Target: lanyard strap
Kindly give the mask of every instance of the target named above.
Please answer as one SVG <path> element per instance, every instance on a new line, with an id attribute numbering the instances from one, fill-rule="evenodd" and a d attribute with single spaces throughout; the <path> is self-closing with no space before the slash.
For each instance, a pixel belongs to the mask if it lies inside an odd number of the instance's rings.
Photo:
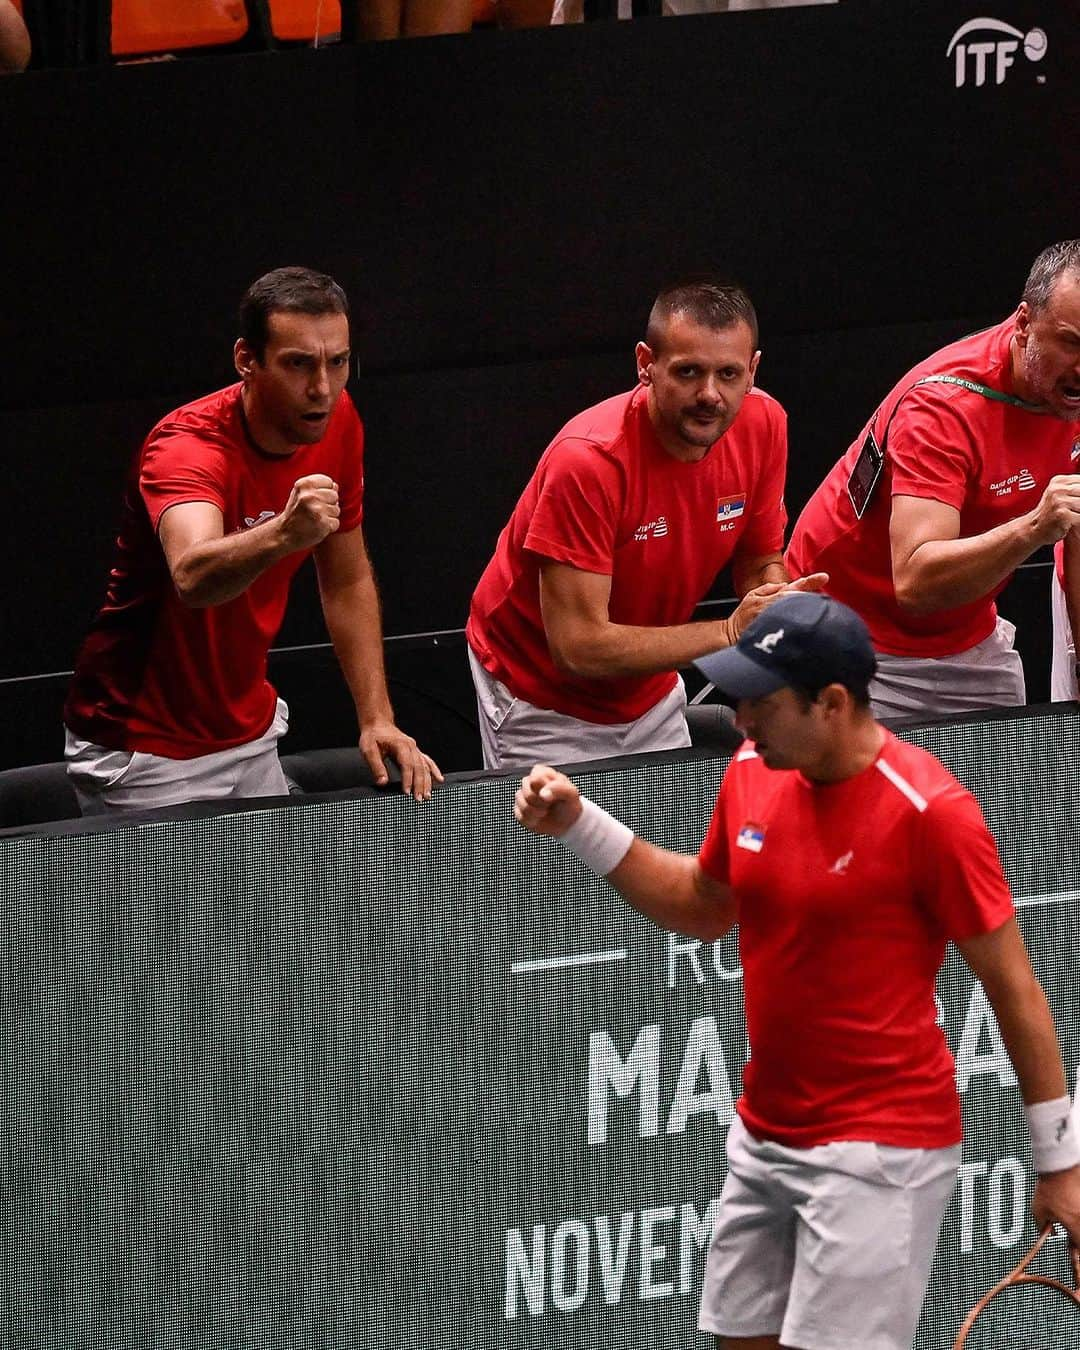
<path id="1" fill-rule="evenodd" d="M 993 401 L 1002 403 L 1035 413 L 1042 413 L 1041 407 L 999 390 L 961 377 L 943 373 L 925 376 L 914 383 L 900 395 L 888 419 L 880 444 L 881 453 L 884 454 L 889 430 L 900 404 L 908 393 L 921 386 L 929 384 L 947 384 L 957 386 Z"/>

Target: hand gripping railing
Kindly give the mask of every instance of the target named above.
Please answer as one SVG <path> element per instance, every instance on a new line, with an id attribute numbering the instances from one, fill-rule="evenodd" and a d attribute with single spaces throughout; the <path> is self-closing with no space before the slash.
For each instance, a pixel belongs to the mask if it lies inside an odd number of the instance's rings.
<path id="1" fill-rule="evenodd" d="M 953 1345 L 953 1350 L 963 1350 L 974 1324 L 992 1300 L 1007 1289 L 1025 1284 L 1042 1285 L 1056 1290 L 1075 1306 L 1080 1309 L 1080 1255 L 1070 1241 L 1068 1247 L 1074 1285 L 1073 1289 L 1048 1276 L 1027 1273 L 1029 1267 L 1052 1233 L 1053 1225 L 1048 1225 L 1040 1234 L 1033 1246 L 1013 1270 L 987 1292 L 972 1309 L 968 1315 Z"/>

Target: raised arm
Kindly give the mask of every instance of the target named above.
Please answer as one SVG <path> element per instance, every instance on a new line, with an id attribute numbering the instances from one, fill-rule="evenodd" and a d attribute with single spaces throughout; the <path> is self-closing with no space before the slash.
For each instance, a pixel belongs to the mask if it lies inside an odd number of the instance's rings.
<path id="1" fill-rule="evenodd" d="M 901 495 L 893 496 L 890 523 L 890 541 L 894 586 L 899 606 L 912 614 L 929 613 L 975 601 L 989 594 L 1040 546 L 1055 542 L 1080 523 L 1080 476 L 1068 475 L 1052 478 L 1039 502 L 1031 511 L 979 535 L 960 539 L 960 513 L 954 507 L 930 498 Z"/>
<path id="2" fill-rule="evenodd" d="M 611 577 L 547 560 L 540 567 L 540 600 L 545 632 L 555 665 L 564 672 L 578 677 L 601 678 L 650 674 L 676 669 L 701 656 L 734 644 L 745 627 L 776 597 L 788 590 L 821 590 L 828 577 L 819 572 L 792 583 L 769 582 L 748 592 L 729 618 L 662 627 L 647 627 L 613 623 L 609 614 Z"/>
<path id="3" fill-rule="evenodd" d="M 523 778 L 515 798 L 515 818 L 533 833 L 559 838 L 595 870 L 604 875 L 632 907 L 666 929 L 707 940 L 715 940 L 728 932 L 737 920 L 737 908 L 731 888 L 706 873 L 695 857 L 667 851 L 631 835 L 627 828 L 589 800 L 581 797 L 575 785 L 564 775 L 547 765 L 537 765 Z"/>
<path id="4" fill-rule="evenodd" d="M 182 602 L 196 609 L 223 604 L 239 596 L 262 572 L 287 554 L 314 546 L 339 527 L 338 486 L 326 475 L 314 474 L 296 480 L 284 510 L 271 519 L 248 530 L 225 534 L 221 509 L 209 502 L 184 502 L 168 508 L 161 517 L 158 534 L 175 588 Z"/>
<path id="5" fill-rule="evenodd" d="M 360 731 L 359 746 L 379 786 L 389 781 L 383 756 L 391 756 L 400 767 L 403 790 L 421 801 L 430 797 L 433 779 L 441 783 L 443 777 L 436 763 L 419 748 L 415 740 L 396 725 L 385 676 L 381 615 L 378 591 L 360 526 L 352 530 L 327 536 L 315 552 L 321 600 L 328 631 L 355 706 Z"/>

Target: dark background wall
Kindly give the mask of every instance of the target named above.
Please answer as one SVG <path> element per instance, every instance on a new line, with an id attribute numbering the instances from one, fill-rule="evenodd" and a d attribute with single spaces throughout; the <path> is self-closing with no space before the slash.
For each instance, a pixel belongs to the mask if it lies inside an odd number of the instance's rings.
<path id="1" fill-rule="evenodd" d="M 216 58 L 131 67 L 39 72 L 0 84 L 3 292 L 0 314 L 0 438 L 7 482 L 3 564 L 8 583 L 0 649 L 0 765 L 57 756 L 61 676 L 101 596 L 124 464 L 153 420 L 173 405 L 230 380 L 234 305 L 249 280 L 270 267 L 298 261 L 334 272 L 355 299 L 358 372 L 352 385 L 369 429 L 368 526 L 391 638 L 462 626 L 471 589 L 540 450 L 573 411 L 632 382 L 632 350 L 656 288 L 675 273 L 711 266 L 742 279 L 756 299 L 763 324 L 762 384 L 787 404 L 791 420 L 790 507 L 794 515 L 893 379 L 933 347 L 1010 311 L 1034 254 L 1048 242 L 1080 233 L 1080 182 L 1075 167 L 1080 29 L 1076 3 L 995 3 L 995 18 L 1048 36 L 1046 57 L 1034 63 L 1018 48 L 1002 82 L 957 85 L 948 43 L 962 22 L 986 14 L 986 4 L 846 2 L 833 6 Z M 389 644 L 398 710 L 457 768 L 474 753 L 461 646 L 453 639 Z M 322 653 L 283 653 L 273 671 L 294 705 L 293 746 L 350 738 L 348 706 Z M 1021 620 L 1033 696 L 1045 694 L 1045 567 L 1024 571 L 1006 604 Z M 294 648 L 325 640 L 310 578 L 299 585 L 280 645 Z"/>

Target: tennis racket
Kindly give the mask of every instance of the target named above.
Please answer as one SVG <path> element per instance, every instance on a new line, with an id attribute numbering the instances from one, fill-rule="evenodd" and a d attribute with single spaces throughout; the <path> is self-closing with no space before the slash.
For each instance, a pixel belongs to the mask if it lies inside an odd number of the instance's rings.
<path id="1" fill-rule="evenodd" d="M 969 1335 L 977 1320 L 992 1300 L 1010 1288 L 1026 1284 L 1046 1286 L 1056 1291 L 1076 1307 L 1080 1309 L 1080 1255 L 1070 1241 L 1068 1247 L 1074 1287 L 1070 1288 L 1064 1284 L 1048 1276 L 1029 1273 L 1029 1267 L 1052 1233 L 1053 1225 L 1047 1225 L 1029 1251 L 1013 1270 L 987 1292 L 972 1309 L 968 1315 L 953 1345 L 953 1350 L 963 1350 Z"/>

